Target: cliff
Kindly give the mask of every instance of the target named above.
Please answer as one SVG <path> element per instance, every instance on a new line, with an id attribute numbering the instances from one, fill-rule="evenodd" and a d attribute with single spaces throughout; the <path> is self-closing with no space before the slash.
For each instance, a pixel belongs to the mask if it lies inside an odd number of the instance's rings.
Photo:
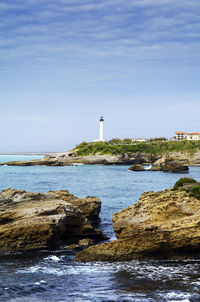
<path id="1" fill-rule="evenodd" d="M 67 166 L 77 164 L 127 164 L 131 165 L 148 163 L 157 165 L 165 161 L 167 157 L 171 157 L 180 162 L 191 165 L 195 165 L 200 164 L 200 142 L 190 142 L 186 141 L 174 142 L 169 141 L 165 142 L 150 142 L 131 144 L 120 144 L 112 145 L 107 142 L 89 143 L 83 143 L 70 151 L 57 153 L 47 154 L 43 159 L 39 160 L 11 162 L 4 163 L 0 165 L 25 166 L 41 165 L 56 166 Z"/>
<path id="2" fill-rule="evenodd" d="M 22 190 L 6 189 L 1 192 L 0 197 L 0 251 L 7 251 L 45 249 L 57 248 L 62 245 L 76 243 L 82 239 L 92 239 L 96 242 L 103 240 L 104 237 L 100 230 L 94 228 L 92 224 L 97 223 L 99 219 L 99 214 L 101 206 L 101 201 L 94 197 L 79 198 L 71 194 L 67 191 L 51 191 L 45 194 L 41 193 L 26 192 Z"/>
<path id="3" fill-rule="evenodd" d="M 167 259 L 195 257 L 200 258 L 200 185 L 195 182 L 186 181 L 184 185 L 180 184 L 173 189 L 169 189 L 164 191 L 143 193 L 137 203 L 113 215 L 113 226 L 118 240 L 91 247 L 77 254 L 75 259 L 78 261 L 118 261 L 136 259 L 158 258 Z"/>

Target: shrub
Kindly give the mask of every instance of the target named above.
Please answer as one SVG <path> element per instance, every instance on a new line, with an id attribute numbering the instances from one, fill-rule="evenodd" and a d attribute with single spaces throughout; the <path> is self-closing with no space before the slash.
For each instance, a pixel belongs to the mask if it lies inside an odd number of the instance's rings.
<path id="1" fill-rule="evenodd" d="M 175 184 L 173 188 L 173 190 L 176 190 L 182 187 L 186 184 L 197 183 L 197 181 L 191 178 L 190 178 L 184 177 L 186 178 L 180 178 Z"/>

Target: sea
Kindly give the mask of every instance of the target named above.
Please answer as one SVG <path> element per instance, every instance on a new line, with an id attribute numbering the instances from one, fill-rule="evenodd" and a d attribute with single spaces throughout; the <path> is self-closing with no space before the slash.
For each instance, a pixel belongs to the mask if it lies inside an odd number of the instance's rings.
<path id="1" fill-rule="evenodd" d="M 43 250 L 38 252 L 22 253 L 0 253 L 0 302 L 39 302 L 92 301 L 96 302 L 105 301 L 164 302 L 200 302 L 200 261 L 196 260 L 178 261 L 141 261 L 111 262 L 78 263 L 74 261 L 74 253 L 64 250 L 57 250 L 49 251 Z M 112 240 L 116 238 L 112 227 L 112 214 L 135 203 L 143 192 L 162 190 L 171 187 L 181 177 L 185 176 L 194 178 L 200 182 L 200 166 L 191 166 L 189 174 L 177 174 L 158 172 L 130 172 L 127 165 L 91 165 L 73 166 L 50 167 L 44 166 L 20 167 L 0 166 L 0 189 L 13 188 L 36 192 L 46 192 L 50 190 L 67 190 L 78 197 L 95 196 L 101 199 L 102 203 L 100 228 Z M 15 160 L 28 160 L 43 157 L 36 155 L 0 155 L 0 162 Z"/>

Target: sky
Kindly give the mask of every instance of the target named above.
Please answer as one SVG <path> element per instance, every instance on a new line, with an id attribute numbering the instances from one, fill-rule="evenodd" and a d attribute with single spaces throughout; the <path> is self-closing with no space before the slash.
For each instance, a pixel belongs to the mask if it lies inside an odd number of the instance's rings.
<path id="1" fill-rule="evenodd" d="M 52 0 L 0 0 L 0 135 L 1 139 L 0 152 L 48 152 L 69 150 L 83 141 L 92 141 L 99 137 L 99 119 L 102 114 L 105 120 L 104 125 L 105 139 L 143 137 L 147 138 L 164 136 L 168 138 L 173 137 L 175 131 L 200 132 L 199 116 L 200 110 L 200 0 Z"/>

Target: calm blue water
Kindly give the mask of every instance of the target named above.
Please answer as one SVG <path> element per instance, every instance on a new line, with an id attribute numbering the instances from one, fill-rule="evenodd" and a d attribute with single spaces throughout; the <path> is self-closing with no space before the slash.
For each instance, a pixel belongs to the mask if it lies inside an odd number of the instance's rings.
<path id="1" fill-rule="evenodd" d="M 73 254 L 62 251 L 40 252 L 32 254 L 2 255 L 0 261 L 0 301 L 48 302 L 81 301 L 136 301 L 144 302 L 171 301 L 194 302 L 200 301 L 200 262 L 196 261 L 144 262 L 134 261 L 119 263 L 94 263 L 90 264 L 74 263 Z M 113 213 L 136 202 L 138 198 L 144 191 L 161 190 L 172 186 L 182 175 L 158 172 L 135 172 L 128 171 L 128 166 L 86 166 L 60 167 L 18 167 L 0 166 L 0 190 L 9 187 L 34 191 L 46 192 L 50 190 L 66 189 L 79 197 L 84 197 L 88 195 L 98 196 L 102 200 L 101 223 L 100 227 L 111 239 L 115 239 L 111 221 Z M 200 167 L 191 167 L 190 172 L 187 176 L 192 177 L 200 181 Z M 20 156 L 5 156 L 0 156 L 0 162 L 11 160 L 25 160 Z M 39 158 L 35 155 L 30 158 Z M 29 156 L 24 157 L 29 160 Z"/>

